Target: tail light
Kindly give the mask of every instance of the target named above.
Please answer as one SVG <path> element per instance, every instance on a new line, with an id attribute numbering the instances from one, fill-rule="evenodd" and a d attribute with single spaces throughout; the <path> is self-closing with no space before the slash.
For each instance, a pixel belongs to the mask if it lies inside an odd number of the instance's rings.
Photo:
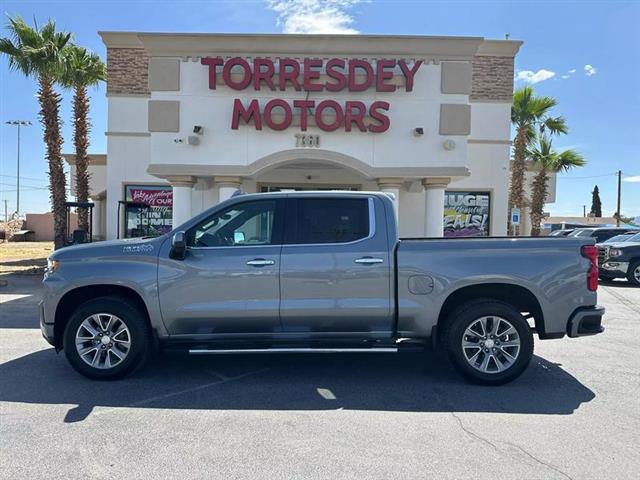
<path id="1" fill-rule="evenodd" d="M 586 258 L 590 260 L 591 264 L 587 274 L 587 284 L 588 290 L 592 291 L 596 291 L 598 286 L 598 265 L 597 261 L 598 257 L 598 248 L 594 245 L 587 245 L 581 247 L 581 255 Z"/>

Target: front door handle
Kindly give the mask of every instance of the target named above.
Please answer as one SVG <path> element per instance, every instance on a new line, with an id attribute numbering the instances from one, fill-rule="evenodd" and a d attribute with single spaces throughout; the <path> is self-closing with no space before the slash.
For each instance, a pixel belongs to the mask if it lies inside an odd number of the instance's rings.
<path id="1" fill-rule="evenodd" d="M 257 258 L 246 262 L 247 265 L 254 266 L 263 266 L 274 265 L 276 261 L 261 258 Z"/>
<path id="2" fill-rule="evenodd" d="M 385 261 L 381 258 L 366 256 L 364 257 L 358 258 L 354 260 L 355 263 L 360 264 L 370 265 L 373 264 L 379 264 L 384 262 Z"/>

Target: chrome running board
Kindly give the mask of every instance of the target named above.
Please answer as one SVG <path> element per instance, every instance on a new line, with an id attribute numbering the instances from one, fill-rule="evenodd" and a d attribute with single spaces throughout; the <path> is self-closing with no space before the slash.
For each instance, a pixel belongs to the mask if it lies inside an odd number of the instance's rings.
<path id="1" fill-rule="evenodd" d="M 190 349 L 189 354 L 199 355 L 206 354 L 264 354 L 297 353 L 398 353 L 398 347 L 383 347 L 361 348 L 306 348 L 276 348 L 254 349 Z"/>

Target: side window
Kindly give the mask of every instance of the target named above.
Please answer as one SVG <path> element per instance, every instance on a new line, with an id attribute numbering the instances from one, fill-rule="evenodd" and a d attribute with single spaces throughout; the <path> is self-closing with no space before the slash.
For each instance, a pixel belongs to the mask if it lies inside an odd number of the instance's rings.
<path id="1" fill-rule="evenodd" d="M 368 236 L 370 227 L 369 222 L 369 204 L 367 198 L 300 198 L 297 202 L 296 226 L 292 243 L 305 244 L 341 243 L 354 241 Z"/>
<path id="2" fill-rule="evenodd" d="M 187 241 L 189 246 L 196 247 L 251 246 L 273 244 L 274 221 L 276 206 L 276 200 L 248 202 L 235 205 L 215 214 L 187 232 Z"/>

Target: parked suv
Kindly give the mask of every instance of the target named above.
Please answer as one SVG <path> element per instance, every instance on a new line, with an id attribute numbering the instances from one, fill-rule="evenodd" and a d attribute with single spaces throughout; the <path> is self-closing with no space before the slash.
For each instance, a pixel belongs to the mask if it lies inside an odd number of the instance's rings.
<path id="1" fill-rule="evenodd" d="M 598 245 L 599 275 L 602 280 L 611 280 L 615 278 L 625 278 L 633 285 L 640 286 L 640 233 L 636 233 L 632 235 L 624 235 L 616 242 L 610 242 L 608 241 Z"/>

